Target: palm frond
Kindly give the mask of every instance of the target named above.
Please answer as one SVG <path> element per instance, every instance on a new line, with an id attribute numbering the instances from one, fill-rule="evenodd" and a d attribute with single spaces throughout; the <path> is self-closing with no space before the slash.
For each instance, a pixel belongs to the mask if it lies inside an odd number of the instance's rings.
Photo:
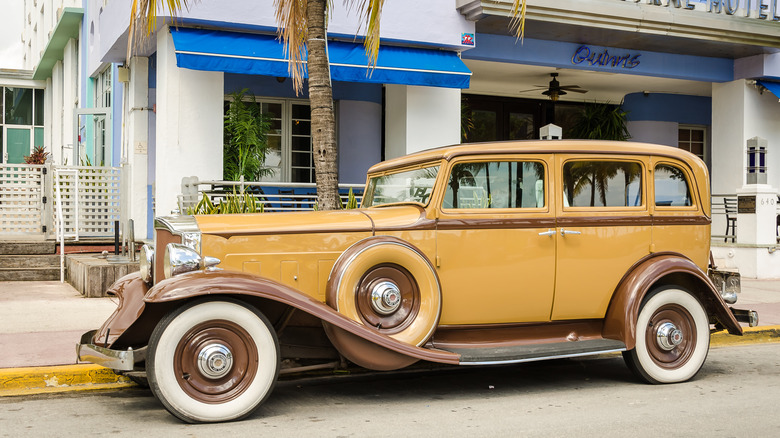
<path id="1" fill-rule="evenodd" d="M 360 29 L 359 27 L 358 32 L 365 27 L 366 33 L 364 45 L 369 61 L 369 65 L 371 68 L 375 67 L 377 62 L 380 44 L 380 25 L 382 10 L 385 0 L 344 0 L 344 4 L 348 9 L 355 8 L 359 15 Z"/>
<path id="2" fill-rule="evenodd" d="M 526 0 L 514 0 L 512 5 L 511 14 L 512 18 L 510 24 L 510 28 L 515 35 L 522 41 L 524 37 L 525 26 L 526 10 Z"/>
<path id="3" fill-rule="evenodd" d="M 307 0 L 274 0 L 275 14 L 276 20 L 278 24 L 277 32 L 284 46 L 285 54 L 289 60 L 289 71 L 296 93 L 300 93 L 303 87 L 303 80 L 306 70 L 303 59 L 306 54 L 307 28 L 306 8 Z"/>

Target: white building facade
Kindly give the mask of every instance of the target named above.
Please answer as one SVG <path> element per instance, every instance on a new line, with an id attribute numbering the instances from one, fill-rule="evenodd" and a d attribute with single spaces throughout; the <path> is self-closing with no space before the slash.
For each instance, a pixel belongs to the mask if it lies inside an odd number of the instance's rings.
<path id="1" fill-rule="evenodd" d="M 777 0 L 723 1 L 529 0 L 525 39 L 520 41 L 509 32 L 511 0 L 388 0 L 383 13 L 381 67 L 372 73 L 351 67 L 350 47 L 362 51 L 354 36 L 359 27 L 357 16 L 336 2 L 328 26 L 340 157 L 340 181 L 346 183 L 363 183 L 366 168 L 379 160 L 462 141 L 538 138 L 540 128 L 549 123 L 563 124 L 586 102 L 623 103 L 632 139 L 684 148 L 702 157 L 711 169 L 713 194 L 741 197 L 736 239 L 715 249 L 716 257 L 751 277 L 780 276 L 775 221 L 780 167 L 780 85 L 780 12 Z M 269 182 L 313 182 L 307 96 L 293 92 L 275 35 L 273 0 L 199 1 L 181 15 L 175 28 L 161 22 L 157 32 L 126 64 L 129 2 L 85 0 L 82 4 L 80 77 L 85 78 L 76 97 L 87 100 L 84 81 L 93 81 L 92 94 L 112 89 L 111 112 L 110 161 L 130 166 L 130 216 L 136 221 L 136 236 L 150 235 L 152 214 L 167 214 L 176 208 L 182 177 L 221 180 L 224 105 L 231 93 L 248 88 L 272 119 L 270 165 L 275 171 Z M 765 142 L 764 165 L 751 166 L 747 142 L 755 137 Z M 68 142 L 67 121 L 63 115 L 63 128 L 51 128 L 53 149 Z M 564 90 L 550 100 L 551 72 Z M 714 217 L 713 234 L 722 234 L 726 217 Z M 469 129 L 461 131 L 465 107 L 469 115 Z M 108 87 L 100 77 L 113 71 Z M 62 57 L 63 82 L 68 69 Z M 763 174 L 757 181 L 750 172 Z"/>

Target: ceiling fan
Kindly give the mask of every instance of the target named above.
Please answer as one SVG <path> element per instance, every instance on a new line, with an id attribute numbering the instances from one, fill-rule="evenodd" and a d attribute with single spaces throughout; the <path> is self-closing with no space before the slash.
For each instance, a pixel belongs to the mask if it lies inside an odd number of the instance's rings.
<path id="1" fill-rule="evenodd" d="M 579 85 L 571 85 L 561 86 L 557 79 L 558 73 L 550 73 L 552 80 L 550 81 L 548 86 L 540 85 L 535 85 L 537 88 L 521 91 L 520 93 L 543 90 L 542 94 L 548 96 L 553 101 L 557 101 L 560 96 L 567 94 L 567 92 L 586 93 L 589 91 L 581 88 Z"/>

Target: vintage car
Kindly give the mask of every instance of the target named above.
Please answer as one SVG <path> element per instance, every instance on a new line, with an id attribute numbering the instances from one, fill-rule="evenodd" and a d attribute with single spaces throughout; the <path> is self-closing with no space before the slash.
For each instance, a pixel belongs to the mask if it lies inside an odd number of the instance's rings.
<path id="1" fill-rule="evenodd" d="M 153 393 L 172 414 L 189 423 L 234 420 L 250 414 L 269 396 L 280 373 L 343 367 L 346 360 L 372 370 L 396 370 L 420 361 L 457 365 L 505 364 L 621 351 L 629 367 L 640 380 L 652 383 L 683 382 L 697 374 L 708 353 L 711 329 L 742 335 L 740 322 L 757 323 L 756 312 L 728 308 L 739 286 L 738 275 L 714 270 L 709 259 L 711 212 L 708 171 L 701 159 L 676 148 L 624 142 L 536 141 L 460 145 L 425 151 L 374 165 L 369 171 L 361 208 L 355 210 L 162 217 L 155 220 L 154 247 L 143 247 L 140 272 L 123 277 L 107 291 L 119 298 L 118 310 L 97 330 L 85 333 L 77 347 L 80 360 L 100 364 L 136 379 L 146 377 Z"/>

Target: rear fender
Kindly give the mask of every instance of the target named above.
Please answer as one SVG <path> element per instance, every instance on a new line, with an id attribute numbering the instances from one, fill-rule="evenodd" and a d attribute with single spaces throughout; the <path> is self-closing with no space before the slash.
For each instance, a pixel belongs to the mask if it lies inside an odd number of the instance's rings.
<path id="1" fill-rule="evenodd" d="M 675 285 L 683 288 L 694 294 L 702 304 L 710 318 L 715 319 L 733 335 L 743 335 L 741 327 L 707 275 L 690 260 L 679 254 L 667 253 L 659 253 L 639 262 L 621 281 L 613 296 L 606 314 L 602 334 L 604 338 L 622 341 L 629 350 L 635 347 L 636 323 L 643 298 L 656 287 Z"/>

